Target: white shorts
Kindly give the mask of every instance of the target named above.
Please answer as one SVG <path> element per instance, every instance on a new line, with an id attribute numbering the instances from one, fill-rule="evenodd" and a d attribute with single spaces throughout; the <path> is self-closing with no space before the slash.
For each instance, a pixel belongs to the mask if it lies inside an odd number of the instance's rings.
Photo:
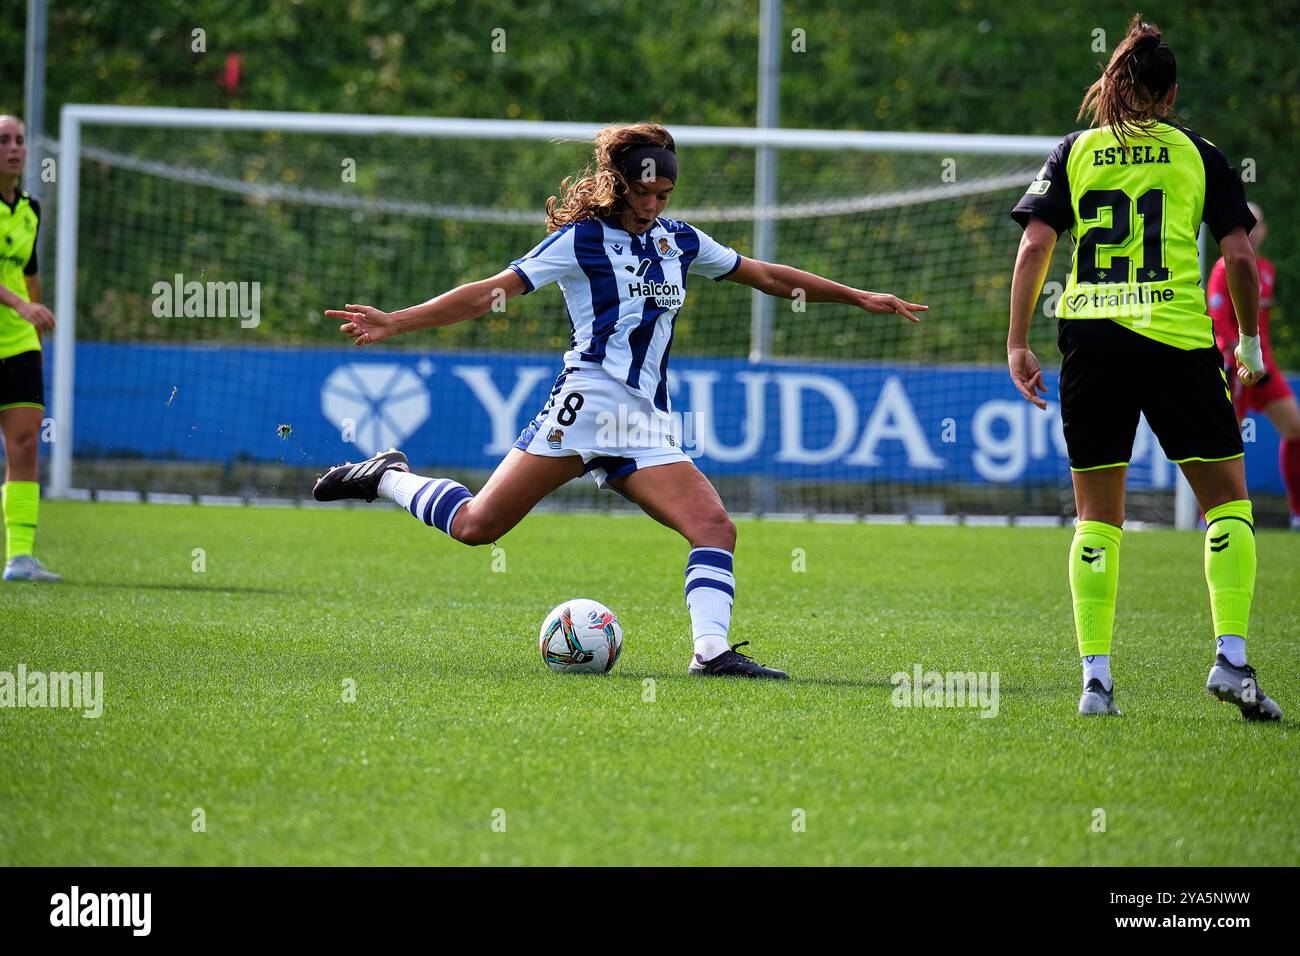
<path id="1" fill-rule="evenodd" d="M 551 457 L 579 454 L 584 464 L 584 473 L 591 473 L 602 489 L 610 478 L 621 478 L 637 470 L 678 461 L 690 461 L 691 457 L 681 450 L 671 416 L 600 369 L 566 368 L 557 378 L 547 403 L 520 435 L 513 446 L 532 454 Z"/>

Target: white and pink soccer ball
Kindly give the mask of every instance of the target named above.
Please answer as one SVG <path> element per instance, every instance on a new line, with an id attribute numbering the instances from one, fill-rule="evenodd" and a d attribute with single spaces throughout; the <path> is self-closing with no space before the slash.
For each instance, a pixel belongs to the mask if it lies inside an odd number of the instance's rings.
<path id="1" fill-rule="evenodd" d="M 540 629 L 540 652 L 543 660 L 553 671 L 567 673 L 609 673 L 617 661 L 622 649 L 622 629 L 615 615 L 604 604 L 588 599 L 574 599 L 560 604 L 547 615 Z"/>

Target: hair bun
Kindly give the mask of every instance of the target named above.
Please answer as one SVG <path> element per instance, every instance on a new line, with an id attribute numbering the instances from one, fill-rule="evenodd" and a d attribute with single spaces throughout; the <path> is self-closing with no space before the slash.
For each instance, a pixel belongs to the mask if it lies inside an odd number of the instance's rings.
<path id="1" fill-rule="evenodd" d="M 1133 45 L 1134 52 L 1150 53 L 1160 46 L 1163 41 L 1161 32 L 1153 29 L 1148 32 L 1144 31 L 1135 41 Z"/>

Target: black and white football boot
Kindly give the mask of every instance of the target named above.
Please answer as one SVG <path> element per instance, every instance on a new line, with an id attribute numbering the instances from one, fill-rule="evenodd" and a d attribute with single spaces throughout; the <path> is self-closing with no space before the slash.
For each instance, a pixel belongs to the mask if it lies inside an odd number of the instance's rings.
<path id="1" fill-rule="evenodd" d="M 1087 683 L 1079 701 L 1078 709 L 1079 715 L 1108 715 L 1119 716 L 1121 713 L 1114 700 L 1114 685 L 1109 691 L 1105 688 L 1100 680 L 1092 677 Z"/>
<path id="2" fill-rule="evenodd" d="M 323 475 L 318 477 L 313 487 L 313 498 L 322 502 L 346 499 L 361 499 L 372 503 L 377 498 L 380 479 L 385 472 L 392 469 L 410 472 L 407 456 L 395 449 L 391 449 L 358 463 L 349 462 L 332 468 Z"/>
<path id="3" fill-rule="evenodd" d="M 703 661 L 698 654 L 694 655 L 688 671 L 691 675 L 724 677 L 728 676 L 754 678 L 789 679 L 789 675 L 782 671 L 765 667 L 746 655 L 739 652 L 738 648 L 748 645 L 748 640 L 734 645 L 728 650 L 708 661 Z"/>
<path id="4" fill-rule="evenodd" d="M 1282 711 L 1279 705 L 1265 694 L 1259 686 L 1255 669 L 1248 664 L 1241 667 L 1234 665 L 1223 654 L 1218 654 L 1207 679 L 1206 691 L 1218 699 L 1238 706 L 1244 719 L 1259 721 L 1274 721 L 1282 719 Z"/>

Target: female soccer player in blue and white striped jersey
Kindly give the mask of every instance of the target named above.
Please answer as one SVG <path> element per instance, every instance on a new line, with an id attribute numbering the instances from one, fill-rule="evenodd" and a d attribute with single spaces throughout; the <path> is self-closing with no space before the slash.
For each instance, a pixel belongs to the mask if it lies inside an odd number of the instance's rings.
<path id="1" fill-rule="evenodd" d="M 405 455 L 395 450 L 329 470 L 313 487 L 317 500 L 391 498 L 420 520 L 468 545 L 491 543 L 509 531 L 543 498 L 575 477 L 591 472 L 601 487 L 617 491 L 689 541 L 685 589 L 695 643 L 690 674 L 785 678 L 786 673 L 761 666 L 727 643 L 734 594 L 733 555 L 737 532 L 714 488 L 665 428 L 630 429 L 611 447 L 609 421 L 665 423 L 670 411 L 666 372 L 675 321 L 685 299 L 688 274 L 735 281 L 774 296 L 793 299 L 800 289 L 808 301 L 853 304 L 868 312 L 899 314 L 914 322 L 926 307 L 886 294 L 863 291 L 790 267 L 745 258 L 687 223 L 661 217 L 679 175 L 674 139 L 661 125 L 639 124 L 603 128 L 595 138 L 595 172 L 564 181 L 562 198 L 547 201 L 549 237 L 496 276 L 461 286 L 420 305 L 390 313 L 363 304 L 325 312 L 344 321 L 339 329 L 361 346 L 425 328 L 442 327 L 484 315 L 500 296 L 521 296 L 552 282 L 560 284 L 572 326 L 572 343 L 550 397 L 478 494 L 451 480 L 411 475 Z"/>

